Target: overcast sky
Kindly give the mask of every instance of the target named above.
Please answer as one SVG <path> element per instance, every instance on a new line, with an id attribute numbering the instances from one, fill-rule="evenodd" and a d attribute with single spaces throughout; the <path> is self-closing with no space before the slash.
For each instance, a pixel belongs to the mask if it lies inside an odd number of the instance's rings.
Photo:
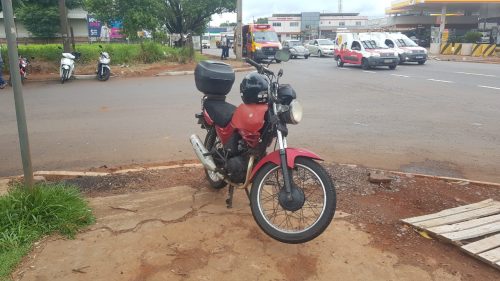
<path id="1" fill-rule="evenodd" d="M 268 17 L 276 13 L 289 13 L 312 12 L 338 12 L 338 0 L 243 0 L 243 22 L 247 23 L 251 22 L 253 18 Z M 373 17 L 379 16 L 383 16 L 386 7 L 390 6 L 391 0 L 343 0 L 343 12 L 358 12 L 362 15 Z M 212 18 L 212 26 L 217 26 L 221 23 L 227 21 L 232 22 L 236 22 L 236 14 L 224 14 L 222 15 L 214 15 Z"/>

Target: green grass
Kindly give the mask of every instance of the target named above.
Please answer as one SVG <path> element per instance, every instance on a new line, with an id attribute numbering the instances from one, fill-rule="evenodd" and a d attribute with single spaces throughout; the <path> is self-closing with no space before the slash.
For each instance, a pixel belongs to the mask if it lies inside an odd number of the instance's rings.
<path id="1" fill-rule="evenodd" d="M 39 184 L 31 191 L 25 190 L 19 186 L 15 187 L 5 196 L 0 197 L 0 280 L 8 280 L 10 273 L 22 258 L 31 248 L 33 242 L 48 234 L 58 233 L 72 239 L 78 230 L 93 223 L 94 218 L 87 204 L 80 194 L 77 188 L 60 184 Z"/>
<path id="2" fill-rule="evenodd" d="M 191 61 L 191 57 L 187 48 L 173 48 L 153 42 L 148 41 L 140 44 L 102 44 L 103 49 L 99 48 L 99 44 L 76 44 L 75 49 L 82 54 L 79 63 L 83 64 L 96 62 L 102 49 L 111 55 L 111 64 L 117 64 L 152 63 L 162 61 L 184 63 Z M 61 58 L 62 49 L 58 48 L 63 46 L 59 44 L 31 44 L 27 45 L 19 45 L 18 50 L 19 54 L 29 58 L 33 57 L 37 60 L 51 62 L 58 65 Z M 6 62 L 6 67 L 8 58 L 6 45 L 2 45 L 2 56 Z"/>

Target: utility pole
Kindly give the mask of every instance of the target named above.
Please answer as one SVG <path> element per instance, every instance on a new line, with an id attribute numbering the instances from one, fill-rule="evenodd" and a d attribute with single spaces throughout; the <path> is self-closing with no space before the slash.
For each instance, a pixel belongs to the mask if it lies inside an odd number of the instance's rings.
<path id="1" fill-rule="evenodd" d="M 24 175 L 24 181 L 25 187 L 31 189 L 34 183 L 33 176 L 33 172 L 26 119 L 25 109 L 23 97 L 21 80 L 18 63 L 18 57 L 17 38 L 12 5 L 12 0 L 1 0 L 3 10 L 5 29 L 7 39 L 9 63 L 11 81 L 13 86 L 15 104 L 17 121 L 21 153 Z"/>
<path id="2" fill-rule="evenodd" d="M 70 45 L 70 43 L 68 33 L 68 25 L 67 10 L 65 0 L 59 0 L 59 10 L 60 16 L 61 34 L 63 41 L 63 48 L 64 52 L 68 53 L 71 52 Z"/>
<path id="3" fill-rule="evenodd" d="M 242 0 L 237 0 L 237 24 L 236 28 L 235 49 L 235 53 L 237 61 L 242 59 L 242 47 L 243 49 L 242 42 Z"/>
<path id="4" fill-rule="evenodd" d="M 344 0 L 338 0 L 338 13 L 342 13 L 343 11 L 343 5 L 342 1 Z"/>

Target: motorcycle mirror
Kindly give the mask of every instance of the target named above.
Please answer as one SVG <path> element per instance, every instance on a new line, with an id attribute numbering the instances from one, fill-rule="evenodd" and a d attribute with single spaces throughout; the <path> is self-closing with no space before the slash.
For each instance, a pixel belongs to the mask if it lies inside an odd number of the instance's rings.
<path id="1" fill-rule="evenodd" d="M 280 69 L 278 73 L 278 77 L 282 77 L 284 73 L 283 69 Z"/>
<path id="2" fill-rule="evenodd" d="M 279 61 L 286 62 L 290 60 L 291 55 L 289 51 L 282 50 L 278 50 L 275 55 L 275 59 Z"/>

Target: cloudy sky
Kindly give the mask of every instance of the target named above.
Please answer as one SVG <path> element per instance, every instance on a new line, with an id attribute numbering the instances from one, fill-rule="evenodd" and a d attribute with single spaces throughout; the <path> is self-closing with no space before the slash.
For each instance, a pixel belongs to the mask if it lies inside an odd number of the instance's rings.
<path id="1" fill-rule="evenodd" d="M 243 19 L 244 23 L 251 22 L 253 18 L 268 17 L 275 13 L 289 13 L 312 12 L 338 12 L 338 0 L 243 0 Z M 343 0 L 343 12 L 358 12 L 364 15 L 373 17 L 378 16 L 383 16 L 386 7 L 390 5 L 391 0 Z M 212 25 L 217 27 L 220 23 L 228 21 L 231 22 L 236 22 L 236 14 L 224 14 L 222 15 L 214 15 L 212 18 Z"/>

